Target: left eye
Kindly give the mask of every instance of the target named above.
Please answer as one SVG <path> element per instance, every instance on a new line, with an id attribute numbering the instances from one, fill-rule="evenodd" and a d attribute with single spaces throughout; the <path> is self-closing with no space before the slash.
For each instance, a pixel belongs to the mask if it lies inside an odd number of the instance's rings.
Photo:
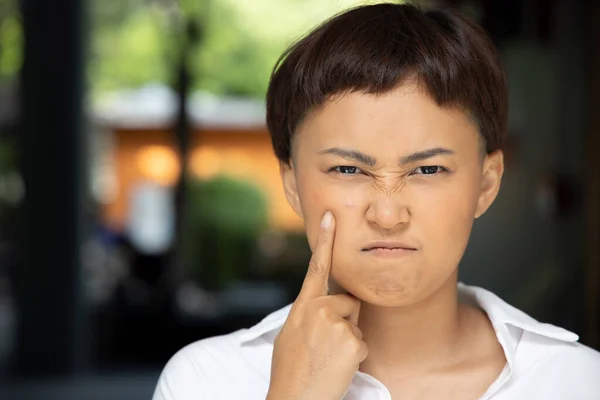
<path id="1" fill-rule="evenodd" d="M 415 170 L 414 174 L 421 175 L 432 175 L 440 172 L 444 172 L 445 170 L 443 167 L 439 166 L 422 166 L 424 167 L 420 167 Z"/>

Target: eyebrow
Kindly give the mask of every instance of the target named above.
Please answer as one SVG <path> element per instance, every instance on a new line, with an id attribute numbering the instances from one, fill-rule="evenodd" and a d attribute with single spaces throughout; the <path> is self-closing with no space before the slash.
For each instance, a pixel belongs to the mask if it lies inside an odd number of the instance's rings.
<path id="1" fill-rule="evenodd" d="M 356 150 L 345 149 L 334 147 L 322 150 L 317 153 L 321 155 L 326 154 L 333 154 L 341 157 L 345 159 L 355 161 L 370 166 L 374 166 L 377 162 L 375 158 Z M 399 165 L 405 165 L 425 160 L 440 155 L 455 155 L 454 151 L 446 148 L 438 147 L 416 152 L 402 157 L 399 159 Z"/>

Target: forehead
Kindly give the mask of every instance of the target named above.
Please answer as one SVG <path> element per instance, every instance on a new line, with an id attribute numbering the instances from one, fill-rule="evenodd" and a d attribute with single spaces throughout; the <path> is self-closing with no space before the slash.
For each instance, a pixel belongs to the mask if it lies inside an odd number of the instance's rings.
<path id="1" fill-rule="evenodd" d="M 297 131 L 297 145 L 303 147 L 317 147 L 333 145 L 352 145 L 376 149 L 404 148 L 408 151 L 418 151 L 425 147 L 446 146 L 450 147 L 473 146 L 479 147 L 480 140 L 477 125 L 467 112 L 457 108 L 441 107 L 424 91 L 414 84 L 408 84 L 382 94 L 371 94 L 352 92 L 332 97 L 323 105 L 309 114 Z"/>

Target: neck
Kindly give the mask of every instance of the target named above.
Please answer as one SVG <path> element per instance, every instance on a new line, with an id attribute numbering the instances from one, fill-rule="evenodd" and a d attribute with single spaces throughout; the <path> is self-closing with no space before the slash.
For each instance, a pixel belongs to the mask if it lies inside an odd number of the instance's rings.
<path id="1" fill-rule="evenodd" d="M 458 301 L 456 278 L 450 278 L 439 290 L 426 299 L 412 305 L 395 308 L 374 306 L 366 303 L 362 304 L 360 313 L 359 326 L 363 334 L 363 338 L 369 349 L 369 357 L 361 364 L 360 371 L 374 375 L 386 374 L 392 371 L 405 370 L 413 373 L 431 368 L 454 359 L 461 338 L 463 313 Z"/>

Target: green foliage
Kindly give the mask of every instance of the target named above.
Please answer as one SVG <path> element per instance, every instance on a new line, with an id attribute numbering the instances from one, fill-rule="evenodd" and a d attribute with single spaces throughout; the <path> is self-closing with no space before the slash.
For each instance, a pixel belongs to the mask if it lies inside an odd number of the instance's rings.
<path id="1" fill-rule="evenodd" d="M 264 91 L 265 84 L 268 80 L 269 58 L 264 52 L 256 38 L 244 31 L 240 24 L 234 8 L 223 2 L 218 7 L 214 7 L 211 18 L 204 18 L 204 31 L 202 43 L 192 58 L 192 70 L 197 78 L 195 83 L 196 89 L 203 89 L 215 94 L 227 94 L 260 97 Z"/>
<path id="2" fill-rule="evenodd" d="M 116 2 L 93 0 L 92 16 L 94 21 L 92 44 L 93 61 L 90 66 L 90 77 L 94 93 L 120 88 L 138 87 L 150 82 L 170 84 L 183 40 L 182 30 L 176 25 L 186 18 L 197 19 L 201 28 L 201 39 L 190 58 L 190 68 L 195 78 L 194 89 L 205 90 L 217 95 L 236 95 L 263 98 L 265 93 L 271 71 L 278 57 L 291 42 L 328 17 L 346 8 L 365 2 L 360 0 L 189 0 L 152 2 L 137 0 L 127 0 Z M 175 11 L 158 4 L 179 4 L 180 8 Z"/>
<path id="3" fill-rule="evenodd" d="M 7 80 L 14 79 L 20 69 L 22 62 L 22 56 L 23 36 L 21 20 L 17 7 L 16 1 L 8 0 L 0 0 L 0 82 Z"/>
<path id="4" fill-rule="evenodd" d="M 100 0 L 94 0 L 92 9 L 96 20 L 92 25 L 91 46 L 91 60 L 88 69 L 93 95 L 118 89 L 139 87 L 150 82 L 168 82 L 171 66 L 165 61 L 165 49 L 168 43 L 160 18 L 159 10 L 142 2 L 131 1 L 115 2 Z"/>
<path id="5" fill-rule="evenodd" d="M 185 253 L 187 266 L 191 274 L 203 288 L 216 290 L 230 282 L 246 277 L 249 273 L 256 246 L 256 237 L 267 227 L 268 219 L 267 199 L 263 192 L 252 184 L 225 176 L 221 176 L 207 181 L 191 181 L 188 188 L 187 211 L 185 216 L 186 236 Z"/>
<path id="6" fill-rule="evenodd" d="M 237 0 L 213 0 L 209 13 L 203 17 L 204 39 L 194 58 L 193 69 L 197 74 L 196 88 L 208 91 L 218 95 L 235 95 L 264 98 L 272 68 L 283 51 L 294 41 L 327 18 L 345 9 L 366 2 L 362 0 L 260 0 L 241 2 Z"/>
<path id="7" fill-rule="evenodd" d="M 189 187 L 190 210 L 188 216 L 192 220 L 200 222 L 211 227 L 218 227 L 230 233 L 243 235 L 252 234 L 264 228 L 267 221 L 267 200 L 262 191 L 250 183 L 226 176 L 220 176 L 207 181 L 192 181 Z"/>
<path id="8" fill-rule="evenodd" d="M 183 30 L 178 27 L 185 18 L 198 20 L 202 29 L 201 41 L 191 55 L 190 68 L 196 78 L 194 89 L 205 90 L 218 95 L 236 95 L 263 98 L 272 68 L 278 57 L 291 42 L 325 19 L 346 8 L 371 1 L 359 0 L 254 0 L 250 1 L 226 0 L 124 0 L 117 1 L 92 0 L 90 4 L 90 42 L 88 74 L 93 96 L 116 89 L 140 87 L 149 83 L 171 84 L 183 39 Z M 14 78 L 22 63 L 23 33 L 16 0 L 0 0 L 0 81 Z"/>

